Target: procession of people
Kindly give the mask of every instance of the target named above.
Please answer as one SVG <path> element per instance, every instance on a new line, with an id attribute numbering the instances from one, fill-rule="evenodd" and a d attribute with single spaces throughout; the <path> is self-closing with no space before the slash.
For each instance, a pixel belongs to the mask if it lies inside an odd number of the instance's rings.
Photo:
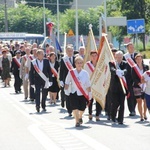
<path id="1" fill-rule="evenodd" d="M 148 119 L 147 114 L 147 109 L 150 114 L 150 71 L 148 65 L 144 64 L 142 54 L 135 52 L 134 46 L 131 42 L 127 44 L 127 53 L 123 54 L 123 52 L 114 48 L 110 42 L 110 47 L 109 47 L 113 57 L 113 60 L 108 61 L 109 70 L 111 75 L 109 87 L 107 90 L 105 106 L 104 109 L 92 93 L 92 77 L 96 68 L 99 55 L 96 49 L 92 49 L 89 53 L 89 60 L 85 61 L 86 49 L 82 46 L 77 50 L 78 54 L 76 54 L 72 45 L 68 44 L 65 49 L 65 53 L 58 56 L 57 50 L 51 45 L 46 45 L 46 50 L 42 49 L 35 43 L 31 44 L 26 42 L 19 44 L 16 42 L 13 44 L 6 44 L 1 41 L 0 48 L 0 75 L 5 88 L 10 86 L 11 77 L 14 77 L 14 91 L 16 94 L 23 93 L 25 101 L 29 100 L 34 103 L 35 101 L 35 109 L 38 114 L 41 110 L 45 112 L 46 111 L 46 101 L 49 100 L 50 105 L 55 105 L 56 108 L 59 99 L 60 99 L 62 108 L 66 107 L 69 117 L 74 117 L 75 121 L 75 127 L 80 127 L 83 122 L 83 115 L 87 107 L 88 111 L 88 116 L 89 120 L 93 120 L 93 106 L 96 102 L 96 107 L 95 121 L 101 121 L 100 115 L 103 109 L 105 110 L 108 120 L 111 120 L 112 124 L 124 124 L 125 99 L 127 101 L 129 112 L 129 116 L 133 117 L 138 114 L 140 115 L 140 121 L 142 122 Z"/>

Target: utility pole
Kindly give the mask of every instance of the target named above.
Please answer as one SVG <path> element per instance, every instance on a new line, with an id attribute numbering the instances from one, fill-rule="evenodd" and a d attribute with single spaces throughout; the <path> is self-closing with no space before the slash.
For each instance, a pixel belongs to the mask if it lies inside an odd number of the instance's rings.
<path id="1" fill-rule="evenodd" d="M 4 0 L 4 2 L 5 10 L 4 8 L 5 13 L 4 11 L 5 15 L 5 32 L 8 32 L 8 25 L 7 12 L 7 0 Z"/>

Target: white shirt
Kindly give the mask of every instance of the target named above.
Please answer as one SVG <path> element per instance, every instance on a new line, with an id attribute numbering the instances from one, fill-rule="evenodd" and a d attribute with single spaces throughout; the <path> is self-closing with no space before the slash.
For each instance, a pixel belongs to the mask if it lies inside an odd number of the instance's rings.
<path id="1" fill-rule="evenodd" d="M 89 75 L 87 71 L 83 69 L 78 73 L 76 69 L 77 68 L 73 69 L 74 72 L 77 78 L 81 84 L 83 89 L 86 91 L 87 88 L 91 86 L 90 79 Z M 69 85 L 70 83 L 71 89 L 70 93 L 75 93 L 76 91 L 78 96 L 79 96 L 83 95 L 77 87 L 70 73 L 69 71 L 65 81 L 65 84 Z"/>
<path id="2" fill-rule="evenodd" d="M 43 60 L 41 61 L 37 59 L 37 65 L 40 70 L 43 71 Z"/>

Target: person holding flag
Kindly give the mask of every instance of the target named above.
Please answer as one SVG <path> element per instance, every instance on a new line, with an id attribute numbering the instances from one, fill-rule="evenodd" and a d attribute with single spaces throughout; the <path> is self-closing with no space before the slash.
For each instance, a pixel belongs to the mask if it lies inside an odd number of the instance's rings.
<path id="1" fill-rule="evenodd" d="M 93 73 L 97 63 L 98 54 L 96 50 L 95 52 L 94 50 L 90 52 L 90 61 L 86 62 L 84 66 L 84 69 L 88 72 L 90 77 L 91 77 Z M 96 100 L 96 121 L 100 121 L 99 116 L 101 112 L 102 108 L 98 102 Z M 92 120 L 92 111 L 93 103 L 93 99 L 92 99 L 90 104 L 88 108 L 89 112 L 89 119 Z"/>
<path id="2" fill-rule="evenodd" d="M 82 117 L 86 107 L 86 105 L 92 98 L 90 78 L 88 72 L 83 69 L 82 70 L 83 64 L 83 58 L 81 56 L 77 56 L 75 59 L 75 64 L 76 68 L 74 69 L 69 70 L 69 71 L 66 78 L 65 83 L 65 90 L 69 90 L 68 89 L 71 84 L 70 98 L 71 108 L 72 108 L 75 119 L 75 126 L 78 127 L 83 123 Z"/>
<path id="3" fill-rule="evenodd" d="M 15 92 L 16 94 L 21 93 L 21 88 L 22 80 L 20 79 L 19 72 L 21 64 L 21 59 L 22 61 L 21 55 L 21 51 L 17 50 L 15 54 L 16 54 L 15 58 L 14 56 L 12 60 L 11 71 L 13 73 L 14 77 L 14 86 Z"/>
<path id="4" fill-rule="evenodd" d="M 122 51 L 118 51 L 115 53 L 115 57 L 116 61 L 109 62 L 110 70 L 111 74 L 110 89 L 112 97 L 111 115 L 112 122 L 115 123 L 116 123 L 116 118 L 118 107 L 119 109 L 118 116 L 117 120 L 118 118 L 118 124 L 123 124 L 124 114 L 124 108 L 125 94 L 122 87 L 120 80 L 122 78 L 126 75 L 127 71 L 126 66 L 127 66 L 125 61 L 123 61 L 123 55 Z"/>
<path id="5" fill-rule="evenodd" d="M 133 90 L 135 98 L 136 98 L 138 110 L 141 118 L 140 121 L 144 121 L 144 119 L 147 120 L 146 113 L 147 109 L 146 102 L 144 98 L 144 94 L 146 85 L 145 83 L 141 83 L 142 75 L 145 71 L 149 70 L 149 67 L 143 63 L 143 58 L 141 54 L 137 54 L 135 57 L 135 60 L 136 64 L 132 67 L 131 74 L 132 72 L 133 86 Z"/>

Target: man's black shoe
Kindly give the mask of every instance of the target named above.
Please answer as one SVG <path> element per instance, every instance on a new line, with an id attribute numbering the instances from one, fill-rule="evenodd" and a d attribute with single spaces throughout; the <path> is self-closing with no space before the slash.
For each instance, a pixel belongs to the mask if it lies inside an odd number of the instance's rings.
<path id="1" fill-rule="evenodd" d="M 40 112 L 40 108 L 38 107 L 36 107 L 37 112 L 39 113 Z"/>
<path id="2" fill-rule="evenodd" d="M 61 101 L 61 105 L 63 109 L 64 107 L 64 101 Z"/>

